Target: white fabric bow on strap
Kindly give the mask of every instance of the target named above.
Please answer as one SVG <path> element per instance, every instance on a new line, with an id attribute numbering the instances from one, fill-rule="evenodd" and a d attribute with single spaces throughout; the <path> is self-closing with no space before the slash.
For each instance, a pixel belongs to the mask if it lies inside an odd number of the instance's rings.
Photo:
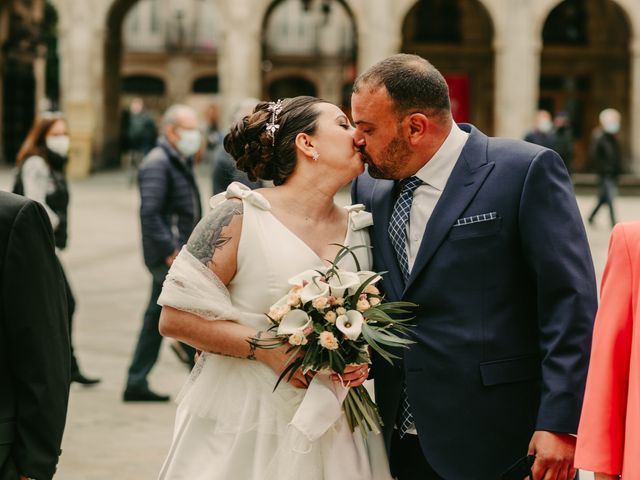
<path id="1" fill-rule="evenodd" d="M 212 209 L 227 199 L 238 199 L 249 202 L 254 206 L 263 210 L 270 210 L 271 206 L 267 199 L 259 193 L 252 190 L 245 185 L 239 182 L 232 182 L 228 187 L 226 191 L 211 197 L 209 203 Z"/>
<path id="2" fill-rule="evenodd" d="M 346 206 L 345 208 L 349 214 L 350 226 L 353 231 L 358 230 L 366 228 L 373 225 L 373 215 L 369 212 L 365 211 L 365 206 L 362 204 L 353 204 L 355 205 Z"/>

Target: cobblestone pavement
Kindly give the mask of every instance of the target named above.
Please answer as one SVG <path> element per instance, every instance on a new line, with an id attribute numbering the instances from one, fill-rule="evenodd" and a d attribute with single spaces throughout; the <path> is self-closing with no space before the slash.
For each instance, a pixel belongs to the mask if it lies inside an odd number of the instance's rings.
<path id="1" fill-rule="evenodd" d="M 102 383 L 92 389 L 72 385 L 68 419 L 57 478 L 64 480 L 143 480 L 156 478 L 171 439 L 175 406 L 173 402 L 162 404 L 123 404 L 121 397 L 127 368 L 134 345 L 149 292 L 150 277 L 143 265 L 139 229 L 137 191 L 123 171 L 96 174 L 87 179 L 73 181 L 71 185 L 70 238 L 69 248 L 62 255 L 78 304 L 73 335 L 82 370 L 89 375 L 102 377 Z M 154 390 L 176 396 L 187 374 L 186 370 L 164 343 L 159 360 L 150 377 L 150 384 Z M 595 266 L 599 277 L 603 269 L 610 230 L 605 212 L 602 212 L 595 225 L 587 229 L 593 252 Z M 622 221 L 640 219 L 640 197 L 620 197 L 616 203 Z M 8 189 L 11 183 L 12 171 L 0 169 L 0 188 Z M 203 194 L 210 192 L 207 171 L 203 166 L 198 174 Z M 593 197 L 578 196 L 578 202 L 583 212 L 593 204 Z M 346 189 L 340 195 L 340 203 L 349 201 Z"/>

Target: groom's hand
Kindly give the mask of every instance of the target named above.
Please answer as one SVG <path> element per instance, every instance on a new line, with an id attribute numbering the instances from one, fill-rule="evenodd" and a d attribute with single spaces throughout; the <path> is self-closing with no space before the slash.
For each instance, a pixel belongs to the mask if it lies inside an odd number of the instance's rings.
<path id="1" fill-rule="evenodd" d="M 348 365 L 346 366 L 342 375 L 336 374 L 332 374 L 332 380 L 340 382 L 344 387 L 357 387 L 363 384 L 367 380 L 369 371 L 369 364 L 357 364 L 355 365 Z"/>
<path id="2" fill-rule="evenodd" d="M 532 468 L 533 480 L 573 480 L 576 474 L 576 470 L 573 466 L 576 442 L 576 438 L 568 434 L 543 431 L 536 431 L 530 441 L 528 454 L 534 454 L 536 458 Z"/>

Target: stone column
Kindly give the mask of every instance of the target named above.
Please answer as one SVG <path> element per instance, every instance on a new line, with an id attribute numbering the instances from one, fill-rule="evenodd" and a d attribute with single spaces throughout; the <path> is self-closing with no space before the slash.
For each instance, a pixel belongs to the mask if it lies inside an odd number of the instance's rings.
<path id="1" fill-rule="evenodd" d="M 396 18 L 397 5 L 395 1 L 383 0 L 366 0 L 366 2 L 361 2 L 360 7 L 357 11 L 358 23 L 358 73 L 362 72 L 377 62 L 400 51 L 402 39 L 402 18 Z"/>
<path id="2" fill-rule="evenodd" d="M 42 110 L 44 106 L 44 101 L 46 97 L 46 69 L 45 48 L 43 47 L 39 49 L 38 54 L 34 60 L 33 66 L 35 82 L 35 115 L 39 114 Z"/>
<path id="3" fill-rule="evenodd" d="M 256 13 L 255 9 L 254 0 L 235 0 L 231 2 L 226 2 L 222 5 L 225 22 L 223 27 L 219 58 L 219 68 L 220 94 L 222 102 L 223 122 L 227 123 L 233 111 L 240 101 L 248 97 L 262 98 L 261 43 L 262 16 Z"/>
<path id="4" fill-rule="evenodd" d="M 495 53 L 495 135 L 521 139 L 531 126 L 537 107 L 539 92 L 541 41 L 535 30 L 530 11 L 520 0 L 516 2 L 504 2 L 503 6 L 507 11 L 503 11 L 501 17 L 496 19 L 496 29 L 494 49 Z"/>
<path id="5" fill-rule="evenodd" d="M 640 174 L 640 38 L 636 38 L 631 45 L 631 90 L 630 95 L 631 99 L 630 114 L 630 121 L 631 153 L 630 166 L 632 173 Z"/>
<path id="6" fill-rule="evenodd" d="M 180 103 L 184 103 L 191 91 L 191 84 L 193 77 L 193 64 L 187 55 L 176 55 L 169 58 L 166 66 L 167 74 L 167 93 L 169 100 L 169 104 Z"/>
<path id="7" fill-rule="evenodd" d="M 63 109 L 68 122 L 71 140 L 71 148 L 67 173 L 72 177 L 85 177 L 91 172 L 93 147 L 96 125 L 96 105 L 95 98 L 96 86 L 94 67 L 95 56 L 99 48 L 95 48 L 94 43 L 102 38 L 92 28 L 92 19 L 90 2 L 79 0 L 68 2 L 68 15 L 63 16 L 61 11 L 59 34 L 62 98 Z"/>

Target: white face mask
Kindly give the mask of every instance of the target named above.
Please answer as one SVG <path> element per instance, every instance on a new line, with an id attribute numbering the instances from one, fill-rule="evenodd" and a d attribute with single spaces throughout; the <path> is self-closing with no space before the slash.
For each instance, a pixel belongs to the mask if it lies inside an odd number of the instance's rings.
<path id="1" fill-rule="evenodd" d="M 552 130 L 553 126 L 553 124 L 551 120 L 541 120 L 540 122 L 539 120 L 537 127 L 540 132 L 544 133 L 548 133 Z"/>
<path id="2" fill-rule="evenodd" d="M 70 139 L 68 135 L 53 135 L 45 138 L 47 148 L 58 155 L 65 158 L 68 154 L 70 145 Z"/>
<path id="3" fill-rule="evenodd" d="M 182 154 L 185 157 L 190 157 L 197 153 L 201 146 L 201 134 L 199 130 L 195 129 L 184 129 L 179 131 L 180 137 L 176 145 L 176 147 L 181 155 Z"/>
<path id="4" fill-rule="evenodd" d="M 603 127 L 604 131 L 608 133 L 613 135 L 617 134 L 620 130 L 620 123 L 618 122 L 608 122 L 603 125 Z"/>

